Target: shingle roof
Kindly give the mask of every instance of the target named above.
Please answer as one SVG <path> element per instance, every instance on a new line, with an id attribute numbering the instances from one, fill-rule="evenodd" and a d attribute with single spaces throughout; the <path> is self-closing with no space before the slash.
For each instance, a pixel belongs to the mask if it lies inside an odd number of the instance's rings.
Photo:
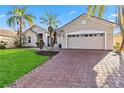
<path id="1" fill-rule="evenodd" d="M 36 27 L 36 28 L 41 29 L 42 29 L 42 30 L 47 32 L 45 29 L 37 25 L 34 25 L 30 27 L 30 28 L 23 32 L 24 33 L 30 30 L 35 33 L 38 33 L 33 30 L 32 29 Z"/>
<path id="2" fill-rule="evenodd" d="M 8 36 L 12 36 L 16 37 L 17 35 L 17 33 L 16 32 L 3 29 L 0 29 L 0 35 Z"/>
<path id="3" fill-rule="evenodd" d="M 121 32 L 120 32 L 113 34 L 114 38 L 116 36 L 120 36 L 121 34 Z"/>

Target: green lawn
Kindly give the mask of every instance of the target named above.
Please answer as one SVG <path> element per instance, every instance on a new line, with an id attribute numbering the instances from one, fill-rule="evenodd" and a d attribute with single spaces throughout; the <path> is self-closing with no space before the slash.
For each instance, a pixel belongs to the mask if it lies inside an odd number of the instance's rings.
<path id="1" fill-rule="evenodd" d="M 43 63 L 47 60 L 48 60 L 49 57 L 47 56 L 43 56 L 35 54 L 35 50 L 31 49 L 33 50 L 29 49 L 8 49 L 6 50 L 0 50 L 0 87 L 4 87 L 9 85 L 10 84 L 14 82 L 22 76 L 29 72 L 33 69 L 37 67 L 39 65 Z"/>

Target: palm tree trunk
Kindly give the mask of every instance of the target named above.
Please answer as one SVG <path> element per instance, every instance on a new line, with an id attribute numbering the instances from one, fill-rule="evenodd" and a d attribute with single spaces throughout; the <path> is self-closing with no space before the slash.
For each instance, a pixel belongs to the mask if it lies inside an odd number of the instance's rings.
<path id="1" fill-rule="evenodd" d="M 53 42 L 52 33 L 50 33 L 50 44 L 51 50 L 53 47 Z"/>
<path id="2" fill-rule="evenodd" d="M 124 35 L 122 38 L 122 41 L 120 49 L 121 51 L 124 47 Z"/>
<path id="3" fill-rule="evenodd" d="M 123 6 L 119 5 L 118 8 L 118 23 L 120 27 L 121 32 L 122 40 L 120 48 L 120 52 L 124 47 L 124 25 L 123 27 L 124 23 L 124 6 L 122 5 Z"/>
<path id="4" fill-rule="evenodd" d="M 22 18 L 20 18 L 20 25 L 19 38 L 19 47 L 22 47 Z"/>

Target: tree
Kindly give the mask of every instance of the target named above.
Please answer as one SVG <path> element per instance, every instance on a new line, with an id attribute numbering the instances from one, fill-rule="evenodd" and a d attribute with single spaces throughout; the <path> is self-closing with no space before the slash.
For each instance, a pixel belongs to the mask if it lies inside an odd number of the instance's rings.
<path id="1" fill-rule="evenodd" d="M 118 16 L 117 21 L 119 22 L 117 22 L 120 28 L 121 32 L 122 39 L 120 47 L 120 52 L 124 47 L 124 5 L 119 5 L 118 8 Z M 106 5 L 105 7 L 105 5 L 101 5 L 101 6 L 96 5 L 92 6 L 94 5 L 89 5 L 88 8 L 87 13 L 89 16 L 92 15 L 96 15 L 96 13 L 98 13 L 98 17 L 102 17 L 105 10 Z"/>
<path id="2" fill-rule="evenodd" d="M 124 5 L 120 5 L 122 6 L 118 6 L 118 23 L 120 27 L 122 39 L 120 48 L 120 52 L 124 47 Z"/>
<path id="3" fill-rule="evenodd" d="M 16 26 L 19 32 L 19 47 L 23 46 L 21 45 L 22 41 L 22 31 L 25 26 L 26 26 L 26 23 L 27 21 L 30 26 L 34 25 L 33 24 L 33 22 L 35 18 L 33 15 L 29 14 L 26 13 L 27 7 L 19 8 L 20 7 L 16 7 L 7 14 L 11 16 L 10 17 L 7 21 L 7 24 L 11 27 L 12 27 L 16 28 Z"/>
<path id="4" fill-rule="evenodd" d="M 105 10 L 105 5 L 89 5 L 88 8 L 88 13 L 87 13 L 90 17 L 90 15 L 97 16 L 101 18 L 102 18 L 103 14 Z"/>
<path id="5" fill-rule="evenodd" d="M 45 15 L 41 17 L 40 16 L 41 24 L 44 24 L 48 26 L 48 31 L 50 35 L 50 47 L 52 48 L 54 46 L 56 39 L 55 41 L 56 37 L 56 31 L 55 30 L 59 22 L 60 24 L 60 21 L 59 21 L 56 14 L 52 12 L 45 11 L 44 13 Z"/>

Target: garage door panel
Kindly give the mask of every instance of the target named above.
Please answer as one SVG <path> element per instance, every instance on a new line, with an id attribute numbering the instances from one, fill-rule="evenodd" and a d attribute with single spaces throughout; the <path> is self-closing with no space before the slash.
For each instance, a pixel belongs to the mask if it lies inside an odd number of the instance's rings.
<path id="1" fill-rule="evenodd" d="M 82 37 L 78 36 L 80 37 L 68 37 L 67 40 L 67 45 L 68 43 L 67 47 L 69 48 L 82 49 L 104 49 L 105 47 L 105 42 L 104 44 L 105 40 L 105 38 L 104 40 L 105 36 L 95 36 L 89 37 L 91 36 L 86 37 Z"/>

